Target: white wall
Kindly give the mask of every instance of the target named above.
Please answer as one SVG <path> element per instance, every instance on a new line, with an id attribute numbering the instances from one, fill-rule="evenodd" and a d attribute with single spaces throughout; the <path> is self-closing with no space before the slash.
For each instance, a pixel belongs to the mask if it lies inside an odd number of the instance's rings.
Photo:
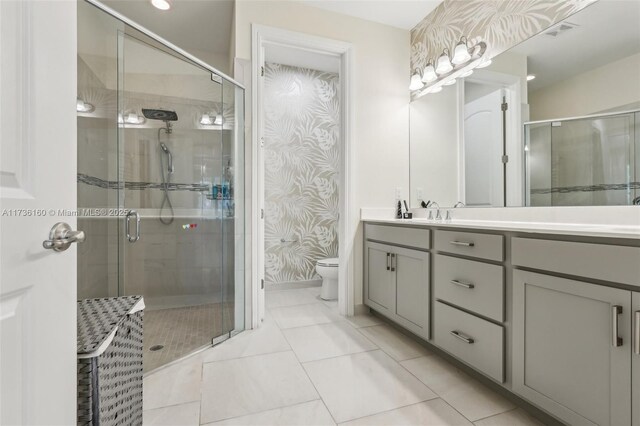
<path id="1" fill-rule="evenodd" d="M 529 94 L 531 117 L 531 121 L 588 115 L 610 110 L 614 108 L 634 104 L 640 103 L 640 53 L 639 53 L 615 62 L 604 65 L 535 91 Z"/>
<path id="2" fill-rule="evenodd" d="M 353 169 L 354 208 L 349 219 L 354 227 L 359 223 L 360 207 L 393 207 L 396 187 L 403 187 L 403 198 L 408 198 L 409 174 L 408 166 L 409 142 L 408 106 L 409 102 L 408 80 L 409 58 L 409 31 L 367 21 L 288 1 L 236 1 L 235 20 L 236 58 L 249 59 L 251 55 L 251 23 L 260 24 L 353 43 L 354 49 L 353 92 L 354 127 L 353 154 L 355 163 Z M 362 304 L 362 228 L 340 244 L 353 245 L 355 296 L 356 304 Z"/>

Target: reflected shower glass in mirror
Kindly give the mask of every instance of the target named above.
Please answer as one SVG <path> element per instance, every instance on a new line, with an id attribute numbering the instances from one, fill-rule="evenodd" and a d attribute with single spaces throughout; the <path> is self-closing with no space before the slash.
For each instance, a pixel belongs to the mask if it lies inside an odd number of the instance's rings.
<path id="1" fill-rule="evenodd" d="M 436 201 L 442 206 L 452 206 L 460 200 L 470 207 L 628 205 L 640 202 L 640 35 L 640 2 L 600 0 L 494 58 L 491 64 L 437 93 L 423 95 L 412 102 L 410 108 L 410 186 L 412 207 L 419 207 L 422 201 Z"/>

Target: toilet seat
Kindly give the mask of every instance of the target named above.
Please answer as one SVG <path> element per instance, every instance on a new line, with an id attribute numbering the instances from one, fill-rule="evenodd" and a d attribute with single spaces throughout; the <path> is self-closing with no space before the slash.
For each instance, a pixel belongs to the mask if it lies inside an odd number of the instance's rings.
<path id="1" fill-rule="evenodd" d="M 329 258 L 325 259 L 321 259 L 317 261 L 317 265 L 319 266 L 328 267 L 338 267 L 339 265 L 339 259 L 337 258 Z"/>

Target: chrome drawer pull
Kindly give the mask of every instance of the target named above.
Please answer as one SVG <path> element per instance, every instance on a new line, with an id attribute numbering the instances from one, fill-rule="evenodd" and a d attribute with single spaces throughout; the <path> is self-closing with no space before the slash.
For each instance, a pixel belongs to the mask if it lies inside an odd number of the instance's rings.
<path id="1" fill-rule="evenodd" d="M 623 311 L 622 306 L 618 305 L 614 305 L 612 308 L 612 343 L 613 347 L 619 347 L 623 345 L 623 339 L 619 335 L 619 328 L 618 323 L 619 315 L 621 315 Z"/>
<path id="2" fill-rule="evenodd" d="M 396 254 L 392 253 L 391 254 L 391 271 L 394 272 L 396 271 L 396 265 L 397 267 L 396 260 Z"/>
<path id="3" fill-rule="evenodd" d="M 453 330 L 455 331 L 450 331 L 450 334 L 459 339 L 467 343 L 468 344 L 473 344 L 475 340 L 473 338 L 469 337 L 458 331 L 457 331 Z"/>
<path id="4" fill-rule="evenodd" d="M 474 247 L 475 244 L 473 242 L 455 241 L 450 241 L 450 244 L 458 246 L 473 247 Z"/>
<path id="5" fill-rule="evenodd" d="M 460 281 L 453 279 L 455 280 L 451 280 L 450 283 L 455 285 L 469 289 L 473 289 L 475 286 L 474 284 Z"/>
<path id="6" fill-rule="evenodd" d="M 391 269 L 390 264 L 390 253 L 386 253 L 387 261 L 386 270 L 389 271 Z"/>
<path id="7" fill-rule="evenodd" d="M 634 340 L 635 338 L 634 347 L 634 352 L 636 355 L 640 355 L 640 311 L 636 311 L 635 314 L 635 325 Z"/>

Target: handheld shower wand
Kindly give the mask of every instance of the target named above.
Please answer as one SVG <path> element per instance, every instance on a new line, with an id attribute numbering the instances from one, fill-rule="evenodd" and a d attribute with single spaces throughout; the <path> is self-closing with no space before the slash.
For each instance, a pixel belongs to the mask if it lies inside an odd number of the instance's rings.
<path id="1" fill-rule="evenodd" d="M 174 173 L 174 169 L 171 152 L 165 144 L 161 142 L 160 147 L 165 154 L 167 154 L 168 158 L 168 171 L 169 175 Z"/>

